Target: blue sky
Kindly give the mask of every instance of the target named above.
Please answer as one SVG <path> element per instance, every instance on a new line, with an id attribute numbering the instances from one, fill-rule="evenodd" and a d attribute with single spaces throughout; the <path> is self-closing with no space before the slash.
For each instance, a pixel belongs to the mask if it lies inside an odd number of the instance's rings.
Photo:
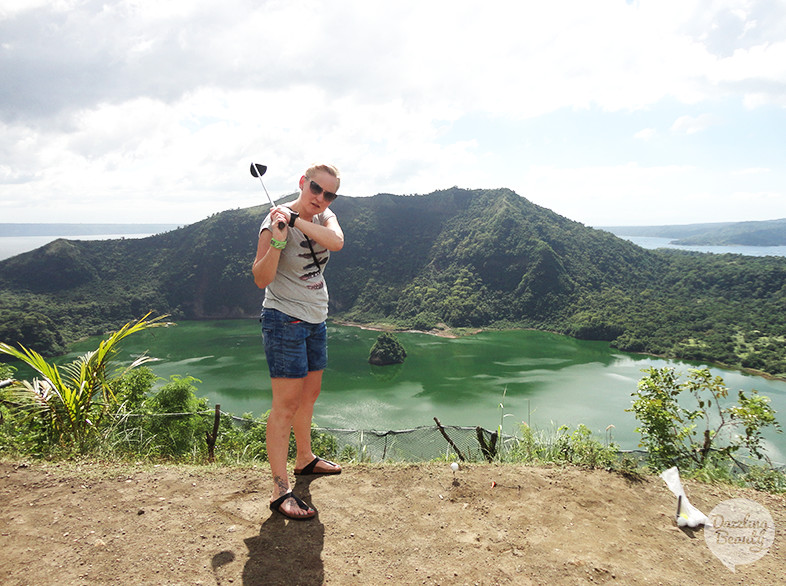
<path id="1" fill-rule="evenodd" d="M 276 197 L 293 191 L 304 168 L 314 161 L 333 161 L 342 171 L 341 194 L 363 197 L 379 193 L 422 194 L 456 185 L 468 188 L 507 188 L 562 215 L 592 226 L 667 224 L 775 219 L 786 215 L 786 2 L 749 0 L 624 0 L 533 2 L 282 0 L 168 1 L 0 0 L 0 222 L 141 222 L 192 223 L 217 212 L 263 203 L 263 192 L 247 171 L 251 160 L 269 165 L 264 185 Z"/>

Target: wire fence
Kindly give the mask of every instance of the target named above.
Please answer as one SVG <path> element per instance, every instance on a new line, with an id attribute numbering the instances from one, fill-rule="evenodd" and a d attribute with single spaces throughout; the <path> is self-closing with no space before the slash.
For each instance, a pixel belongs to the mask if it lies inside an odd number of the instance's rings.
<path id="1" fill-rule="evenodd" d="M 329 434 L 335 438 L 338 445 L 337 453 L 341 459 L 353 459 L 365 462 L 384 462 L 388 461 L 405 462 L 427 461 L 441 458 L 450 459 L 463 459 L 469 461 L 476 461 L 484 459 L 482 444 L 478 439 L 478 433 L 488 445 L 494 432 L 485 429 L 470 427 L 444 426 L 440 429 L 435 425 L 417 427 L 412 429 L 387 431 L 316 428 L 317 432 Z"/>
<path id="2" fill-rule="evenodd" d="M 336 456 L 339 460 L 372 463 L 395 462 L 421 462 L 441 459 L 450 460 L 457 459 L 471 462 L 490 461 L 514 447 L 521 440 L 517 436 L 502 434 L 481 427 L 444 425 L 435 418 L 435 425 L 398 430 L 369 430 L 314 427 L 313 432 L 330 435 L 336 441 Z M 260 420 L 249 419 L 219 410 L 220 415 L 238 425 L 251 426 L 265 426 Z M 617 449 L 619 457 L 625 456 L 640 463 L 647 462 L 648 455 L 645 450 L 633 449 Z M 132 413 L 132 417 L 174 417 L 193 416 L 195 413 L 159 413 L 140 415 Z M 771 462 L 772 468 L 786 473 L 786 463 Z M 215 416 L 215 410 L 196 413 L 202 417 Z M 548 443 L 556 438 L 542 437 L 541 442 Z M 605 442 L 607 446 L 613 441 L 607 437 Z M 220 450 L 220 441 L 216 446 Z"/>
<path id="3" fill-rule="evenodd" d="M 365 462 L 413 462 L 428 461 L 441 458 L 474 461 L 484 459 L 491 449 L 499 443 L 497 432 L 478 427 L 443 425 L 436 421 L 434 426 L 420 426 L 409 429 L 384 431 L 314 427 L 314 432 L 331 435 L 335 440 L 337 457 L 344 460 L 353 460 Z M 221 412 L 222 416 L 228 416 L 237 424 L 252 425 L 258 422 L 227 413 Z M 502 436 L 501 441 L 511 441 L 512 436 Z"/>

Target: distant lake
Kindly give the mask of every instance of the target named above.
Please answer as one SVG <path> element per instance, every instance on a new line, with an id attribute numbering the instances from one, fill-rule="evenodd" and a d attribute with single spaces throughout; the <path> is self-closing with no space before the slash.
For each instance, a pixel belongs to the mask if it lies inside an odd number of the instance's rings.
<path id="1" fill-rule="evenodd" d="M 98 226 L 105 228 L 112 225 L 101 225 L 85 224 L 81 225 L 67 224 L 63 225 L 63 233 L 58 233 L 57 228 L 58 224 L 31 224 L 28 230 L 33 235 L 20 235 L 20 230 L 24 230 L 26 225 L 22 224 L 4 224 L 9 227 L 4 233 L 14 235 L 6 235 L 0 236 L 0 260 L 34 250 L 60 238 L 72 240 L 105 240 L 127 238 L 143 238 L 177 228 L 177 225 L 162 224 L 149 227 L 151 231 L 144 231 L 145 225 L 132 232 L 126 231 L 95 233 Z M 112 228 L 117 229 L 118 225 Z"/>
<path id="2" fill-rule="evenodd" d="M 730 253 L 751 256 L 786 256 L 786 246 L 747 246 L 739 245 L 717 246 L 685 245 L 670 244 L 674 239 L 672 238 L 629 236 L 618 235 L 619 237 L 630 241 L 646 249 L 669 248 L 680 250 L 694 251 L 721 254 Z"/>
<path id="3" fill-rule="evenodd" d="M 376 368 L 367 363 L 368 354 L 379 333 L 355 327 L 329 325 L 329 365 L 315 413 L 315 422 L 322 427 L 386 431 L 434 425 L 435 415 L 444 425 L 479 426 L 494 430 L 502 422 L 505 433 L 514 433 L 524 421 L 536 429 L 553 432 L 561 425 L 586 424 L 598 440 L 605 440 L 608 425 L 615 426 L 608 431 L 624 449 L 636 449 L 639 439 L 634 416 L 627 412 L 644 368 L 670 366 L 683 373 L 698 365 L 618 352 L 603 342 L 584 341 L 545 332 L 520 330 L 485 332 L 452 340 L 419 333 L 397 333 L 409 356 L 403 365 Z M 168 380 L 171 374 L 199 378 L 198 393 L 226 411 L 240 415 L 247 412 L 259 416 L 271 407 L 271 389 L 257 320 L 184 321 L 173 327 L 152 329 L 127 339 L 120 358 L 127 361 L 144 352 L 159 360 L 150 366 L 157 375 Z M 735 401 L 738 390 L 756 390 L 770 398 L 780 421 L 786 428 L 786 383 L 733 371 L 712 368 L 714 374 L 722 376 Z M 765 433 L 772 459 L 786 463 L 786 434 Z M 75 345 L 69 359 L 97 346 L 98 337 Z"/>
<path id="4" fill-rule="evenodd" d="M 125 238 L 145 238 L 153 234 L 105 234 L 103 235 L 82 235 L 76 236 L 72 235 L 64 236 L 26 236 L 0 237 L 0 261 L 13 256 L 34 250 L 60 238 L 65 238 L 71 240 L 105 240 Z"/>

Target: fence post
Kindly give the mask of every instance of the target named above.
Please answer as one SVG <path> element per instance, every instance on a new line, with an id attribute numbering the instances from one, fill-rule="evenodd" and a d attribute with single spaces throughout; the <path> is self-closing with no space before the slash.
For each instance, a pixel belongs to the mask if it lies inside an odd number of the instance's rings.
<path id="1" fill-rule="evenodd" d="M 460 461 L 465 461 L 465 457 L 456 445 L 447 434 L 444 429 L 437 417 L 434 417 L 434 421 L 435 421 L 439 430 L 443 436 L 451 446 L 456 452 Z"/>
<path id="2" fill-rule="evenodd" d="M 476 426 L 476 432 L 477 438 L 481 448 L 481 451 L 488 462 L 492 463 L 496 454 L 496 446 L 498 435 L 496 431 L 491 434 L 489 444 L 486 443 L 483 430 L 480 426 Z"/>
<path id="3" fill-rule="evenodd" d="M 212 463 L 215 459 L 214 452 L 215 443 L 217 438 L 220 420 L 220 405 L 216 404 L 215 408 L 214 423 L 212 433 L 206 432 L 207 445 L 208 449 L 208 461 Z"/>

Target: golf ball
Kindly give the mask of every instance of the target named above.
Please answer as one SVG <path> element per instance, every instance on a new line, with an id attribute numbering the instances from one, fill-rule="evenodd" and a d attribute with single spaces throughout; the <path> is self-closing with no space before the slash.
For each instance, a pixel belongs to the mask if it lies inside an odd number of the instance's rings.
<path id="1" fill-rule="evenodd" d="M 453 472 L 457 471 L 459 468 L 459 466 L 457 462 L 452 462 L 450 466 Z"/>

